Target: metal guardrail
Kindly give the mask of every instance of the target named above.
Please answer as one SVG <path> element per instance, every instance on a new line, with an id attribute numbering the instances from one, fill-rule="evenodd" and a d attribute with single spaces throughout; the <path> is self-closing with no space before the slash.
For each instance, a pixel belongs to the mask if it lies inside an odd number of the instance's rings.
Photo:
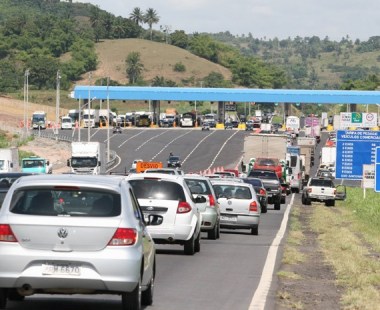
<path id="1" fill-rule="evenodd" d="M 51 132 L 44 130 L 43 131 L 39 130 L 37 131 L 31 131 L 31 135 L 37 137 L 46 138 L 55 140 L 60 141 L 67 142 L 71 143 L 77 140 L 72 137 L 68 136 L 57 133 Z M 114 150 L 110 150 L 110 161 L 107 162 L 107 169 L 111 168 L 114 164 L 117 158 L 117 154 Z"/>

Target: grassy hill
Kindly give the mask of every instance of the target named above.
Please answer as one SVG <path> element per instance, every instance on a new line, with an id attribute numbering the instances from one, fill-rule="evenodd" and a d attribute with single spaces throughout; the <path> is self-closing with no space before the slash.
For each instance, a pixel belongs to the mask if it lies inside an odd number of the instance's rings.
<path id="1" fill-rule="evenodd" d="M 231 72 L 226 68 L 194 55 L 183 49 L 167 44 L 140 39 L 122 39 L 118 40 L 105 40 L 96 44 L 96 51 L 99 62 L 97 70 L 91 73 L 93 80 L 109 76 L 113 80 L 117 81 L 121 84 L 127 84 L 128 80 L 126 76 L 126 66 L 125 61 L 129 53 L 136 52 L 140 53 L 141 62 L 144 66 L 143 77 L 144 81 L 150 81 L 157 76 L 162 76 L 166 79 L 172 80 L 181 86 L 201 86 L 200 81 L 205 77 L 212 72 L 216 72 L 222 74 L 226 80 L 231 79 Z M 173 70 L 176 63 L 182 63 L 187 70 L 183 72 L 177 72 Z M 85 85 L 89 83 L 88 79 L 88 75 L 84 75 L 83 80 L 78 83 Z"/>

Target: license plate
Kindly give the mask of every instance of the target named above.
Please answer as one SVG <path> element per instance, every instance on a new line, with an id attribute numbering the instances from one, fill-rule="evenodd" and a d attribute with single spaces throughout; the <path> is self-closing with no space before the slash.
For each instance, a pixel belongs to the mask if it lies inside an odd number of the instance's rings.
<path id="1" fill-rule="evenodd" d="M 81 274 L 81 268 L 79 265 L 71 264 L 42 264 L 42 274 L 45 275 L 61 275 L 80 276 Z"/>
<path id="2" fill-rule="evenodd" d="M 237 217 L 235 216 L 224 216 L 226 215 L 220 217 L 222 221 L 223 220 L 226 221 L 235 222 L 237 221 Z"/>
<path id="3" fill-rule="evenodd" d="M 318 199 L 323 200 L 327 197 L 325 196 L 318 196 Z"/>

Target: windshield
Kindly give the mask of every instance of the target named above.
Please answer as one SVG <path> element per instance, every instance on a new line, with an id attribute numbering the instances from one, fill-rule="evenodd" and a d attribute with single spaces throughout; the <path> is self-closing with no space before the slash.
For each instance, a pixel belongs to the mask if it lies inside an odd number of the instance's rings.
<path id="1" fill-rule="evenodd" d="M 23 160 L 22 163 L 22 168 L 31 168 L 40 167 L 44 167 L 44 160 L 38 159 L 29 159 L 27 160 Z"/>
<path id="2" fill-rule="evenodd" d="M 262 179 L 278 179 L 276 173 L 272 171 L 267 171 L 257 170 L 259 171 L 252 170 L 249 175 L 249 177 L 256 177 Z"/>
<path id="3" fill-rule="evenodd" d="M 94 157 L 73 157 L 71 160 L 71 166 L 75 168 L 76 167 L 96 167 L 97 165 L 97 159 Z"/>

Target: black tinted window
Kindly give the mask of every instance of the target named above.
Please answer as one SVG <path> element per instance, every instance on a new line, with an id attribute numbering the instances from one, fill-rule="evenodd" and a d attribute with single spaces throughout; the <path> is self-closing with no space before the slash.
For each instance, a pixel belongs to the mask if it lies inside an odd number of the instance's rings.
<path id="1" fill-rule="evenodd" d="M 141 179 L 137 180 L 130 180 L 129 182 L 134 190 L 135 196 L 139 199 L 149 199 L 169 200 L 186 201 L 184 191 L 181 185 L 177 183 L 168 181 L 153 179 Z"/>
<path id="2" fill-rule="evenodd" d="M 329 187 L 334 187 L 334 185 L 332 181 L 331 180 L 323 179 L 312 179 L 310 182 L 310 186 L 314 186 Z"/>

